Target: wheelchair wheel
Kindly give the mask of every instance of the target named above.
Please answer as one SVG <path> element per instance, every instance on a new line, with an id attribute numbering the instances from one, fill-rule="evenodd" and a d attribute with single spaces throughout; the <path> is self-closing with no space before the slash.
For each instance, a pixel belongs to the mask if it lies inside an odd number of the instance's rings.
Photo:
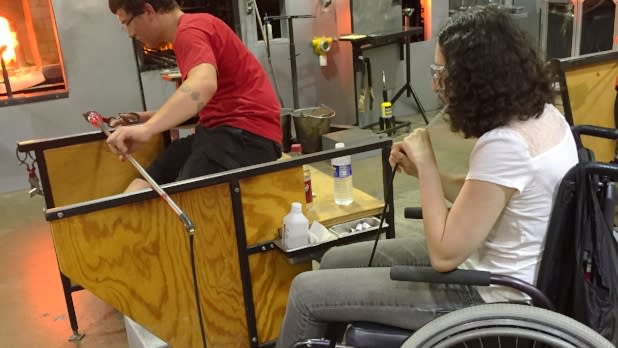
<path id="1" fill-rule="evenodd" d="M 418 330 L 403 343 L 402 348 L 481 347 L 560 347 L 583 348 L 611 348 L 616 347 L 590 328 L 564 315 L 544 309 L 524 305 L 512 304 L 484 304 L 455 311 L 444 315 L 432 321 Z"/>

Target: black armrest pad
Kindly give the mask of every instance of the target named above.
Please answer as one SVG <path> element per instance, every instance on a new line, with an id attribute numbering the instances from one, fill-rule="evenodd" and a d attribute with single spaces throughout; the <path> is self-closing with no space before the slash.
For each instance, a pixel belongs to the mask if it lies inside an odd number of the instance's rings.
<path id="1" fill-rule="evenodd" d="M 422 267 L 401 265 L 391 266 L 390 277 L 393 280 L 408 281 L 434 283 L 443 283 L 467 285 L 488 286 L 490 285 L 490 272 L 470 270 L 464 270 L 458 269 L 448 272 L 439 272 L 430 267 Z"/>
<path id="2" fill-rule="evenodd" d="M 407 207 L 405 208 L 404 209 L 404 217 L 408 219 L 422 219 L 423 217 L 422 212 L 422 208 L 420 207 Z"/>

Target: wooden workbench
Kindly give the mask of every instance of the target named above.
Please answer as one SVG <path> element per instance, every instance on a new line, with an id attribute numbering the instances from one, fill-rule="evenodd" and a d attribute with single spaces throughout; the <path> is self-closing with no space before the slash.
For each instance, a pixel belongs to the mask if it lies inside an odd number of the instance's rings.
<path id="1" fill-rule="evenodd" d="M 317 153 L 290 160 L 282 160 L 164 185 L 165 190 L 193 221 L 197 229 L 192 242 L 175 213 L 151 190 L 115 195 L 109 189 L 120 191 L 135 175 L 128 163 L 119 163 L 106 146 L 102 135 L 93 133 L 55 139 L 38 140 L 18 144 L 18 151 L 35 153 L 47 207 L 45 214 L 50 224 L 58 262 L 63 279 L 69 312 L 73 310 L 70 291 L 66 291 L 65 278 L 71 287 L 83 287 L 174 347 L 203 347 L 198 310 L 202 313 L 206 339 L 208 347 L 271 347 L 278 335 L 285 310 L 290 283 L 297 274 L 311 268 L 311 262 L 291 264 L 286 254 L 275 247 L 273 242 L 292 201 L 305 201 L 302 165 L 360 152 L 382 150 L 382 173 L 391 171 L 387 161 L 391 140 L 382 140 L 369 144 Z M 355 189 L 355 203 L 345 207 L 335 206 L 330 193 L 333 181 L 327 175 L 314 170 L 316 192 L 315 215 L 326 224 L 379 213 L 383 203 Z M 166 141 L 154 139 L 143 151 L 142 164 L 146 165 Z M 199 288 L 198 307 L 194 291 L 194 280 Z M 394 218 L 391 210 L 386 216 L 391 227 Z M 194 254 L 196 277 L 192 274 L 192 249 Z M 77 321 L 72 318 L 72 329 L 77 333 Z"/>

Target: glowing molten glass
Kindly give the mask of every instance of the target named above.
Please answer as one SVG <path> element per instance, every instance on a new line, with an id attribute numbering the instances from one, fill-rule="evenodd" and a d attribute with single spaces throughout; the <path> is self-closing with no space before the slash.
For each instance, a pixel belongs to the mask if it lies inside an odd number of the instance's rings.
<path id="1" fill-rule="evenodd" d="M 0 16 L 0 47 L 6 46 L 6 50 L 4 52 L 2 56 L 7 64 L 12 62 L 15 63 L 16 61 L 15 48 L 18 44 L 16 37 L 16 33 L 11 31 L 8 20 Z"/>

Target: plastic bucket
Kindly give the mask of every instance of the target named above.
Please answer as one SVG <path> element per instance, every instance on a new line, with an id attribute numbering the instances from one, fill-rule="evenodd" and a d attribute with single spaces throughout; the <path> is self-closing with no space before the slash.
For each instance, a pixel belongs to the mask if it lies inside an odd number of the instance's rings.
<path id="1" fill-rule="evenodd" d="M 335 111 L 326 106 L 322 105 L 317 107 L 304 108 L 294 110 L 292 113 L 296 135 L 296 139 L 302 146 L 303 153 L 312 153 L 322 150 L 322 135 L 328 133 L 330 130 L 331 119 L 335 116 Z"/>
<path id="2" fill-rule="evenodd" d="M 282 134 L 282 152 L 289 152 L 291 147 L 292 134 L 291 129 L 291 125 L 292 121 L 291 118 L 292 113 L 292 109 L 286 108 L 282 108 L 280 114 L 280 123 Z"/>

